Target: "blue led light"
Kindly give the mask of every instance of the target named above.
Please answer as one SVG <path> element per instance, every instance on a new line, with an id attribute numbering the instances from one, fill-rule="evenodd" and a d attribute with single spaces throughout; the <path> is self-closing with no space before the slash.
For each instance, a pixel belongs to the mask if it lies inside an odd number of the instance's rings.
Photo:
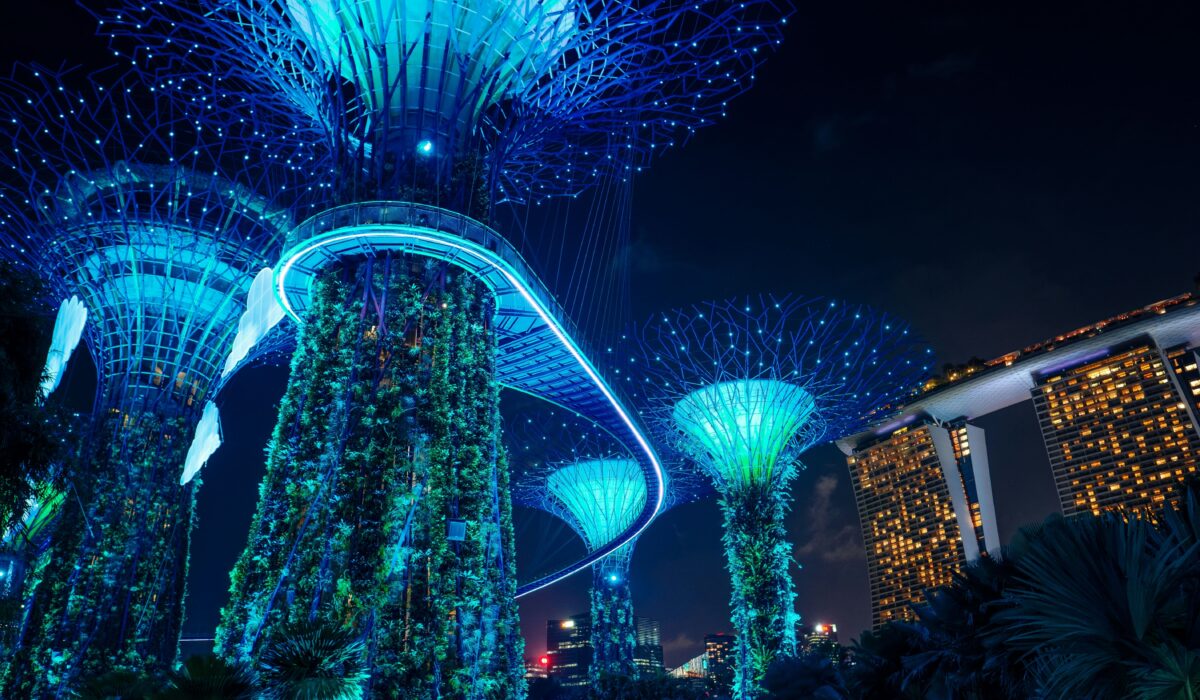
<path id="1" fill-rule="evenodd" d="M 524 353 L 507 354 L 505 343 L 497 347 L 497 375 L 503 385 L 566 407 L 576 406 L 620 439 L 629 453 L 637 457 L 650 496 L 636 520 L 620 535 L 564 569 L 518 587 L 518 598 L 561 580 L 614 553 L 636 538 L 662 509 L 666 487 L 665 474 L 656 453 L 621 401 L 616 397 L 557 316 L 548 294 L 530 272 L 518 270 L 510 260 L 524 264 L 495 233 L 459 214 L 424 205 L 390 202 L 374 202 L 348 206 L 318 215 L 298 227 L 303 239 L 284 253 L 275 273 L 274 287 L 277 298 L 292 318 L 301 324 L 313 279 L 322 261 L 337 257 L 343 246 L 357 250 L 401 250 L 447 261 L 474 274 L 496 294 L 499 315 L 509 311 L 525 318 L 538 319 L 528 332 L 548 331 L 555 342 L 546 346 L 547 353 L 564 353 L 562 362 L 547 362 L 544 354 L 531 359 Z M 473 236 L 492 235 L 498 247 L 504 246 L 505 256 L 462 237 L 467 230 Z M 417 223 L 423 212 L 430 219 L 449 224 L 459 234 L 442 231 Z M 324 232 L 316 226 L 326 221 L 349 222 L 345 227 L 336 225 Z M 364 217 L 380 223 L 357 224 Z M 507 376 L 522 378 L 515 384 L 506 381 Z M 388 216 L 394 216 L 398 223 L 386 223 Z M 563 373 L 572 378 L 569 382 L 562 381 Z"/>
<path id="2" fill-rule="evenodd" d="M 434 149 L 434 145 L 432 141 L 428 139 L 424 139 L 417 143 L 416 149 L 418 155 L 425 156 L 429 156 L 433 154 Z"/>

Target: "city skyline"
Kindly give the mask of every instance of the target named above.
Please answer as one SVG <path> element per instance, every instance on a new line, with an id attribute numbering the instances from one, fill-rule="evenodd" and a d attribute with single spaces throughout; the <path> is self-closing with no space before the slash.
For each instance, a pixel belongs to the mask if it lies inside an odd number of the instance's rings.
<path id="1" fill-rule="evenodd" d="M 784 181 L 774 185 L 768 176 L 741 177 L 775 154 L 760 145 L 787 134 L 796 118 L 765 114 L 764 107 L 816 72 L 794 69 L 821 49 L 851 60 L 851 50 L 802 45 L 811 30 L 802 28 L 786 42 L 777 65 L 769 62 L 760 77 L 760 92 L 737 104 L 732 120 L 697 138 L 693 149 L 666 158 L 636 185 L 634 298 L 645 313 L 710 296 L 776 286 L 844 296 L 880 305 L 912 321 L 939 349 L 939 359 L 961 362 L 972 356 L 991 357 L 1187 289 L 1197 263 L 1170 256 L 1150 270 L 1130 270 L 1119 279 L 1059 269 L 1045 262 L 1092 241 L 1102 248 L 1144 225 L 1169 249 L 1183 243 L 1196 222 L 1183 204 L 1182 154 L 1155 150 L 1144 158 L 1121 152 L 1127 141 L 1101 147 L 1120 120 L 1084 126 L 1058 150 L 1014 109 L 986 126 L 1015 119 L 1013 140 L 1029 139 L 1028 155 L 1004 156 L 979 145 L 1002 174 L 974 174 L 970 184 L 980 189 L 999 188 L 1024 206 L 1011 216 L 980 206 L 994 221 L 969 209 L 991 201 L 979 194 L 952 208 L 936 207 L 959 191 L 951 175 L 929 176 L 927 162 L 913 154 L 933 138 L 908 122 L 947 104 L 965 74 L 986 78 L 998 62 L 1011 61 L 977 17 L 960 20 L 974 30 L 974 43 L 954 38 L 920 50 L 914 41 L 889 40 L 903 49 L 889 70 L 879 70 L 878 53 L 845 62 L 835 74 L 863 74 L 855 84 L 872 86 L 871 96 L 848 95 L 818 79 L 817 85 L 836 98 L 828 108 L 800 107 L 802 129 L 793 134 L 796 169 L 823 172 L 827 182 L 817 185 L 812 174 L 766 169 Z M 845 641 L 863 628 L 867 567 L 845 525 L 857 527 L 843 455 L 827 445 L 804 455 L 809 468 L 798 477 L 789 531 L 804 570 L 793 570 L 804 620 L 838 618 Z M 708 571 L 719 557 L 712 502 L 687 505 L 655 522 L 638 547 L 650 554 L 633 562 L 635 597 L 649 598 L 641 607 L 661 621 L 669 660 L 686 654 L 671 641 L 722 629 L 708 622 L 726 616 L 727 590 L 682 601 L 706 614 L 684 626 L 680 607 L 660 594 L 675 558 L 670 549 L 713 550 L 689 566 Z M 1057 501 L 1035 421 L 1027 406 L 1002 411 L 981 421 L 990 438 L 1001 537 L 1006 542 L 1017 525 L 1041 519 Z M 756 266 L 729 246 L 712 244 L 737 223 L 761 230 L 793 230 L 799 221 L 816 245 L 811 252 L 798 243 L 777 258 L 820 257 L 845 263 L 841 273 L 769 260 Z M 226 445 L 208 464 L 210 483 L 258 483 L 257 467 L 244 461 L 263 446 L 254 414 L 241 425 L 227 425 Z M 864 150 L 897 129 L 912 137 L 891 167 L 934 178 L 925 188 L 896 184 L 896 173 L 868 178 L 861 190 L 849 184 L 863 173 Z M 740 194 L 756 189 L 777 202 L 794 189 L 800 200 L 743 215 L 688 210 L 687 202 L 705 202 L 721 186 Z M 283 389 L 278 369 L 231 381 L 227 402 L 247 401 L 264 413 Z M 581 575 L 521 605 L 524 628 L 553 616 L 545 611 L 578 606 Z M 949 133 L 930 150 L 952 173 L 973 175 L 953 153 L 967 132 L 977 138 L 984 127 L 964 127 L 971 109 L 939 115 L 950 123 Z M 211 562 L 198 575 L 213 591 L 197 591 L 210 609 L 225 588 L 227 566 L 212 540 L 198 544 L 197 559 Z M 251 495 L 233 494 L 221 504 L 201 494 L 201 538 L 221 536 L 202 532 Z M 903 253 L 898 268 L 926 270 L 924 275 L 891 271 L 875 251 L 909 246 L 920 232 L 930 237 L 922 255 Z M 1054 80 L 1047 78 L 1028 89 L 1043 97 L 1055 124 L 1083 117 L 1052 97 Z M 721 269 L 725 255 L 727 273 L 709 281 L 703 293 L 680 283 L 700 270 Z M 888 213 L 869 216 L 848 205 L 864 190 Z M 884 17 L 869 19 L 855 45 L 864 45 L 883 32 Z M 1083 29 L 1103 37 L 1117 32 L 1115 19 L 1106 15 Z M 867 229 L 862 246 L 835 245 L 840 235 L 857 228 Z M 1086 171 L 1108 156 L 1123 164 L 1087 181 Z M 854 26 L 839 10 L 811 10 L 844 29 Z M 1101 101 L 1100 88 L 1072 87 L 1085 105 Z M 1035 256 L 1026 240 L 1033 232 L 1066 232 L 1043 240 Z M 1084 250 L 1081 268 L 1101 269 L 1102 254 Z M 1045 38 L 1031 48 L 1036 55 L 1059 57 Z M 1052 78 L 1083 70 L 1082 61 L 1067 62 Z M 1174 117 L 1161 128 L 1173 135 L 1188 133 Z M 1032 168 L 1035 154 L 1055 156 L 1045 170 Z M 1103 194 L 1129 192 L 1127 201 L 1108 203 Z M 840 587 L 845 598 L 834 602 L 821 590 Z M 699 165 L 714 154 L 725 173 Z M 1140 134 L 1157 149 L 1169 137 Z M 1005 241 L 1004 232 L 1025 231 L 1021 241 Z M 1195 153 L 1196 139 L 1180 138 L 1187 153 Z M 1007 446 L 995 443 L 999 434 L 1018 436 Z M 1117 170 L 1147 172 L 1141 182 Z M 833 204 L 818 206 L 817 200 L 834 192 Z M 1032 175 L 1032 183 L 1011 184 L 1022 175 Z M 1158 102 L 1156 115 L 1177 105 Z M 1085 145 L 1104 151 L 1097 156 L 1084 153 Z M 199 624 L 185 628 L 194 635 L 207 628 Z M 950 255 L 956 242 L 968 253 Z M 1048 17 L 1047 28 L 1067 20 Z M 1032 495 L 1019 503 L 1021 489 Z"/>

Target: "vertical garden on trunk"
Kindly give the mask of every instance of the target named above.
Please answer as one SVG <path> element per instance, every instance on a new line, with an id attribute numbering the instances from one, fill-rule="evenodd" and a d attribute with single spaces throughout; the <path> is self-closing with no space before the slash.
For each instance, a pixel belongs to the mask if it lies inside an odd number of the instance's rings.
<path id="1" fill-rule="evenodd" d="M 495 344 L 491 294 L 481 284 L 444 266 L 400 254 L 342 262 L 322 273 L 314 291 L 313 309 L 302 333 L 268 455 L 268 465 L 247 546 L 233 573 L 230 600 L 218 632 L 218 651 L 232 658 L 253 659 L 281 622 L 311 621 L 351 628 L 366 639 L 372 696 L 389 697 L 405 694 L 487 697 L 511 694 L 521 653 L 515 616 L 511 513 L 507 505 L 508 476 L 499 437 L 498 386 L 494 378 Z"/>
<path id="2" fill-rule="evenodd" d="M 14 696 L 37 697 L 54 693 L 73 677 L 97 675 L 115 669 L 166 671 L 175 660 L 182 621 L 190 531 L 193 524 L 196 480 L 180 486 L 179 469 L 191 440 L 194 423 L 166 409 L 114 409 L 98 418 L 86 449 L 89 459 L 72 459 L 66 477 L 76 495 L 66 504 L 48 550 L 43 556 L 26 626 L 26 635 L 37 643 L 21 645 L 10 667 L 6 687 Z"/>

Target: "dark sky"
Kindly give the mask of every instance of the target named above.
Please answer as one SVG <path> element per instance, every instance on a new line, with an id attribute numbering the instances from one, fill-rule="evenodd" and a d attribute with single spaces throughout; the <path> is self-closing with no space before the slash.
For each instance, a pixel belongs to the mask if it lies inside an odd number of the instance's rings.
<path id="1" fill-rule="evenodd" d="M 1118 312 L 1192 289 L 1200 264 L 1200 10 L 1194 2 L 1122 3 L 825 3 L 801 3 L 782 50 L 760 71 L 756 89 L 733 104 L 730 118 L 659 162 L 635 187 L 633 304 L 636 315 L 715 297 L 759 291 L 830 295 L 873 304 L 910 320 L 947 362 L 993 356 Z M 209 637 L 253 507 L 265 443 L 287 372 L 268 367 L 237 376 L 221 396 L 226 443 L 207 466 L 193 551 L 188 633 Z M 634 606 L 661 621 L 669 665 L 695 654 L 704 633 L 728 630 L 728 588 L 721 558 L 718 509 L 709 501 L 682 507 L 660 519 L 641 539 L 633 562 Z M 826 446 L 807 453 L 788 526 L 804 569 L 795 571 L 799 610 L 807 621 L 838 622 L 844 642 L 870 624 L 866 567 L 844 460 Z M 1031 407 L 1026 403 L 985 418 L 1002 537 L 1055 509 L 1053 489 Z M 4 58 L 76 63 L 97 55 L 88 18 L 67 1 L 1 10 L 0 45 Z M 531 654 L 544 648 L 544 619 L 585 611 L 588 576 L 581 576 L 523 600 L 521 611 Z M 541 520 L 521 523 L 523 560 L 541 557 Z"/>

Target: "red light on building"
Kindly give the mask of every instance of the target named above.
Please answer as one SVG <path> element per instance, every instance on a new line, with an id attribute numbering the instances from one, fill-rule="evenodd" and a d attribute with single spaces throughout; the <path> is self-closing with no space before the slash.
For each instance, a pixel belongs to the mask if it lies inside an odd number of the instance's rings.
<path id="1" fill-rule="evenodd" d="M 547 656 L 544 656 L 540 657 L 539 662 L 543 665 L 549 665 L 549 659 Z"/>

